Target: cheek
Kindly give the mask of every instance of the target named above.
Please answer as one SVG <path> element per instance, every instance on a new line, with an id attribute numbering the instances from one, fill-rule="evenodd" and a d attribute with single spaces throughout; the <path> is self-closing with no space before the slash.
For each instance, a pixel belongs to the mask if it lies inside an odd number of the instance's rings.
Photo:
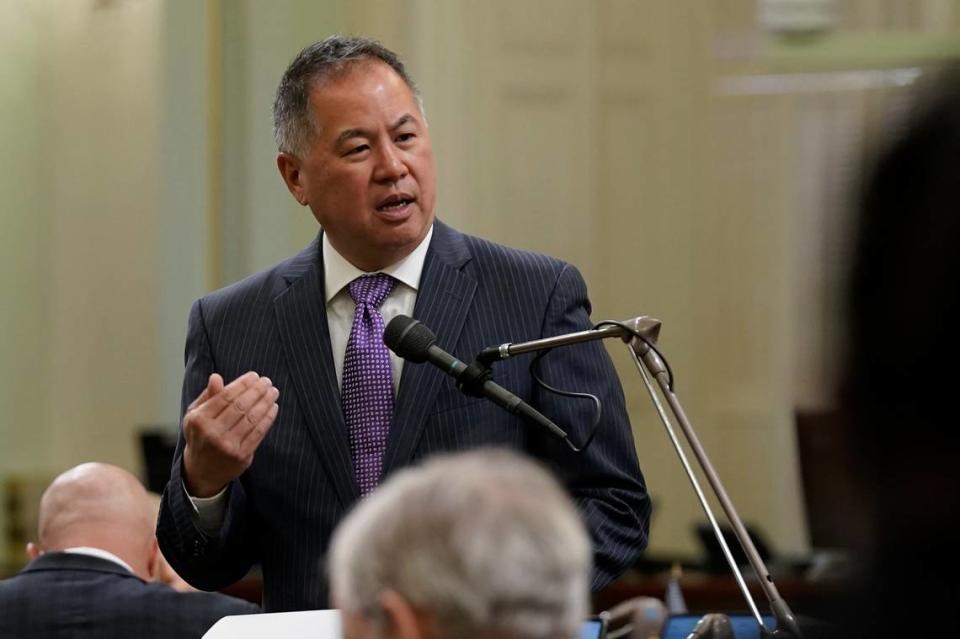
<path id="1" fill-rule="evenodd" d="M 348 225 L 355 224 L 361 218 L 360 214 L 368 209 L 369 192 L 364 183 L 353 176 L 334 177 L 314 183 L 311 193 L 311 201 L 317 205 L 314 207 L 315 215 L 332 225 Z"/>
<path id="2" fill-rule="evenodd" d="M 341 204 L 348 210 L 353 211 L 358 207 L 366 207 L 370 198 L 370 186 L 368 177 L 360 172 L 353 173 L 349 172 L 337 176 L 325 183 L 326 195 L 330 201 Z"/>
<path id="3" fill-rule="evenodd" d="M 415 175 L 418 183 L 423 191 L 422 195 L 427 196 L 432 196 L 435 189 L 436 180 L 435 169 L 431 156 L 419 158 L 415 165 Z"/>

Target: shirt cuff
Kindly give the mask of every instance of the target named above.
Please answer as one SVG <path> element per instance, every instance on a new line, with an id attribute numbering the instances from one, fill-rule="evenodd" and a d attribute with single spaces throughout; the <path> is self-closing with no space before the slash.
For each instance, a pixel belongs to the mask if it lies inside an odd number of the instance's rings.
<path id="1" fill-rule="evenodd" d="M 191 496 L 182 481 L 183 490 L 193 508 L 194 521 L 202 533 L 211 537 L 217 537 L 224 522 L 228 499 L 229 484 L 214 496 L 204 498 Z"/>

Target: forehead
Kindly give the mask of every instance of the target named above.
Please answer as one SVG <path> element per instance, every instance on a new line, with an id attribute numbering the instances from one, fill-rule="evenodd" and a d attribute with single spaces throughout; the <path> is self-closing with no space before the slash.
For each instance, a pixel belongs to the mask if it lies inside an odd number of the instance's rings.
<path id="1" fill-rule="evenodd" d="M 330 129 L 372 124 L 370 120 L 382 119 L 391 123 L 406 112 L 419 117 L 419 107 L 413 92 L 400 75 L 386 64 L 378 60 L 363 60 L 351 63 L 331 76 L 315 81 L 311 87 L 309 97 L 311 113 L 319 130 L 328 133 Z"/>

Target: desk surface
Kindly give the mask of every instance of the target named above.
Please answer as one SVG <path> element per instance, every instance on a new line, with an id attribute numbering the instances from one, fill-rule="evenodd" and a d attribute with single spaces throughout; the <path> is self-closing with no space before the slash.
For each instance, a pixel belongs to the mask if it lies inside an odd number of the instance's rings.
<path id="1" fill-rule="evenodd" d="M 685 573 L 680 579 L 679 584 L 688 608 L 691 612 L 720 611 L 747 611 L 747 606 L 733 576 Z M 775 580 L 778 592 L 796 614 L 818 617 L 830 611 L 836 603 L 849 589 L 845 582 L 837 580 L 813 581 L 798 577 L 783 577 Z M 606 610 L 618 603 L 635 597 L 646 596 L 663 599 L 669 580 L 669 574 L 649 575 L 629 572 L 603 590 L 593 595 L 594 610 Z M 762 613 L 768 609 L 764 594 L 756 579 L 747 579 L 748 587 Z"/>
<path id="2" fill-rule="evenodd" d="M 733 576 L 692 573 L 683 573 L 679 583 L 688 608 L 692 612 L 719 611 L 747 611 L 747 606 Z M 798 577 L 776 578 L 776 585 L 780 594 L 795 613 L 817 617 L 826 614 L 848 590 L 848 584 L 839 580 L 813 581 Z M 628 572 L 605 589 L 593 595 L 593 611 L 608 610 L 618 603 L 636 597 L 645 596 L 663 599 L 669 580 L 669 574 L 652 575 L 633 572 Z M 228 594 L 259 603 L 261 588 L 260 576 L 252 574 L 224 590 Z M 761 586 L 754 580 L 748 580 L 748 586 L 762 613 L 768 609 Z"/>

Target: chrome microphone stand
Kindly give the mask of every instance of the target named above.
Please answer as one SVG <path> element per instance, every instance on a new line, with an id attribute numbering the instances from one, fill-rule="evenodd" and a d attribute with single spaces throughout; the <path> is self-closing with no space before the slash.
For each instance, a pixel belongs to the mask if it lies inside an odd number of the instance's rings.
<path id="1" fill-rule="evenodd" d="M 802 637 L 796 618 L 786 602 L 780 595 L 769 572 L 754 545 L 673 390 L 671 374 L 654 346 L 658 338 L 661 321 L 648 317 L 640 317 L 622 322 L 601 322 L 595 329 L 516 344 L 508 343 L 486 349 L 478 355 L 478 360 L 487 363 L 517 355 L 566 345 L 618 336 L 625 342 L 700 504 L 708 519 L 742 594 L 764 637 L 788 637 L 798 639 Z M 719 502 L 752 568 L 767 599 L 777 627 L 772 630 L 766 627 L 752 595 L 719 527 L 715 516 L 685 453 L 661 399 L 666 400 L 715 496 Z M 660 387 L 658 393 L 653 381 Z"/>

